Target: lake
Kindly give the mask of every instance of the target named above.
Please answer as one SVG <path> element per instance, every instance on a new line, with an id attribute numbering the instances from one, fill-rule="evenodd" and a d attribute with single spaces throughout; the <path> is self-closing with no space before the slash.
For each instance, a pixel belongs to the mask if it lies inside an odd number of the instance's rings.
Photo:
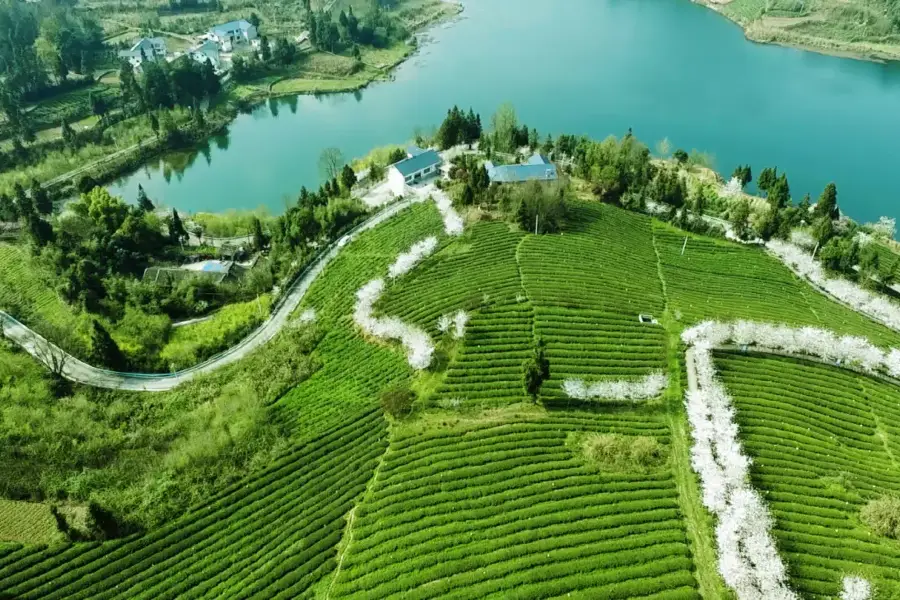
<path id="1" fill-rule="evenodd" d="M 766 165 L 787 173 L 795 201 L 810 191 L 814 200 L 829 181 L 837 182 L 840 206 L 858 221 L 873 221 L 881 215 L 900 217 L 897 181 L 888 176 L 898 167 L 900 126 L 900 66 L 856 61 L 746 41 L 740 28 L 709 9 L 684 0 L 561 0 L 554 2 L 515 0 L 469 0 L 459 20 L 433 29 L 417 54 L 395 71 L 395 81 L 377 83 L 358 93 L 272 100 L 237 118 L 224 136 L 212 140 L 198 152 L 171 154 L 116 182 L 110 190 L 132 201 L 140 183 L 154 201 L 188 212 L 267 207 L 276 214 L 295 199 L 301 186 L 319 186 L 318 158 L 324 147 L 337 146 L 348 159 L 366 154 L 372 147 L 409 140 L 417 126 L 426 129 L 438 124 L 452 104 L 481 113 L 484 123 L 499 105 L 510 100 L 522 121 L 542 132 L 584 134 L 597 138 L 624 134 L 629 127 L 650 146 L 666 136 L 677 147 L 711 153 L 717 170 L 728 175 L 738 163 L 751 163 L 755 175 Z"/>

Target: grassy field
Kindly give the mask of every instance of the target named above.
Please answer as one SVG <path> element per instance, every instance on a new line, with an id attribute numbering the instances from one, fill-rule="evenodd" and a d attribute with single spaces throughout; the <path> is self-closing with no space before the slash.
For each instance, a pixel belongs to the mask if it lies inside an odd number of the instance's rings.
<path id="1" fill-rule="evenodd" d="M 706 318 L 748 318 L 823 326 L 900 347 L 900 336 L 819 295 L 760 250 L 688 235 L 641 215 L 598 204 L 575 202 L 563 233 L 535 237 L 501 220 L 476 219 L 458 239 L 444 237 L 440 214 L 432 203 L 416 204 L 382 225 L 355 238 L 314 283 L 297 312 L 315 308 L 321 338 L 311 356 L 314 367 L 301 383 L 265 393 L 265 422 L 281 435 L 278 456 L 254 462 L 225 488 L 198 498 L 176 518 L 132 536 L 105 542 L 0 544 L 0 594 L 17 598 L 345 598 L 729 598 L 715 566 L 714 524 L 699 502 L 681 396 L 685 382 L 679 335 L 684 327 Z M 881 494 L 900 492 L 894 455 L 900 451 L 899 392 L 887 384 L 819 365 L 726 354 L 717 356 L 726 383 L 734 395 L 748 453 L 754 457 L 753 483 L 768 499 L 777 521 L 775 534 L 791 570 L 792 583 L 806 598 L 835 597 L 842 573 L 862 573 L 887 593 L 896 580 L 900 549 L 863 528 L 857 515 L 862 504 Z M 366 337 L 352 320 L 356 291 L 370 279 L 384 277 L 397 254 L 428 235 L 439 236 L 437 251 L 404 277 L 390 281 L 375 311 L 423 327 L 437 343 L 437 361 L 425 372 L 413 373 L 398 345 Z M 654 371 L 666 371 L 672 382 L 661 398 L 642 402 L 574 401 L 565 397 L 559 383 L 569 376 L 591 381 L 638 378 Z M 535 404 L 522 387 L 523 365 L 539 337 L 546 341 L 551 375 Z M 380 393 L 400 383 L 420 393 L 411 418 L 387 420 L 378 408 Z M 230 373 L 251 369 L 238 396 L 271 377 L 255 371 L 275 367 L 291 353 L 282 348 Z M 440 339 L 438 317 L 462 309 L 471 316 L 463 341 Z M 163 401 L 167 407 L 206 401 L 199 391 L 187 390 Z M 614 444 L 606 454 L 591 454 L 588 443 Z M 638 314 L 652 314 L 660 323 L 639 324 Z M 184 333 L 188 341 L 212 320 Z"/>

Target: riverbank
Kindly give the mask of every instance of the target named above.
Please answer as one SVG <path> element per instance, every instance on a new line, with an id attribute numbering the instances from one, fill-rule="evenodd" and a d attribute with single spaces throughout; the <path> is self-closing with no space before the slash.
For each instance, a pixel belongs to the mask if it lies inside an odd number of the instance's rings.
<path id="1" fill-rule="evenodd" d="M 798 5 L 781 7 L 776 3 L 774 9 L 767 9 L 767 4 L 758 0 L 691 0 L 720 14 L 741 27 L 747 40 L 756 43 L 778 45 L 837 57 L 876 62 L 900 61 L 900 35 L 888 33 L 889 24 L 879 22 L 885 19 L 885 14 L 870 13 L 871 9 L 867 6 L 854 6 L 855 2 L 845 2 L 832 6 L 826 3 L 815 9 L 808 11 L 802 7 L 796 12 L 792 12 Z M 857 22 L 857 12 L 867 15 Z"/>

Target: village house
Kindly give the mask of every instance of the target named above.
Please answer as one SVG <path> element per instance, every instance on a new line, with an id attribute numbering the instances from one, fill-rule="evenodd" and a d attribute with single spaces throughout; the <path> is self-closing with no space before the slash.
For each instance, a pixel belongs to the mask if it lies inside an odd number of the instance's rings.
<path id="1" fill-rule="evenodd" d="M 248 44 L 252 44 L 258 37 L 258 33 L 257 28 L 245 19 L 241 19 L 216 26 L 209 30 L 208 34 L 208 38 L 216 43 L 222 52 L 231 52 L 238 46 Z"/>
<path id="2" fill-rule="evenodd" d="M 389 185 L 394 194 L 399 196 L 404 194 L 406 186 L 437 174 L 441 165 L 441 157 L 433 150 L 426 150 L 416 147 L 410 147 L 407 151 L 407 158 L 390 166 L 388 174 Z"/>
<path id="3" fill-rule="evenodd" d="M 489 178 L 492 183 L 516 183 L 534 180 L 552 181 L 558 179 L 557 170 L 555 165 L 551 163 L 547 157 L 538 153 L 534 153 L 525 164 L 495 165 L 489 160 L 484 163 Z"/>
<path id="4" fill-rule="evenodd" d="M 133 68 L 138 69 L 144 61 L 155 61 L 166 58 L 167 53 L 166 40 L 161 37 L 154 37 L 152 38 L 142 38 L 137 42 L 128 50 L 123 50 L 118 53 L 119 58 L 127 61 L 131 64 Z"/>
<path id="5" fill-rule="evenodd" d="M 220 56 L 219 48 L 216 42 L 208 39 L 187 50 L 188 57 L 195 62 L 202 63 L 209 61 L 217 73 L 222 72 L 222 66 Z"/>

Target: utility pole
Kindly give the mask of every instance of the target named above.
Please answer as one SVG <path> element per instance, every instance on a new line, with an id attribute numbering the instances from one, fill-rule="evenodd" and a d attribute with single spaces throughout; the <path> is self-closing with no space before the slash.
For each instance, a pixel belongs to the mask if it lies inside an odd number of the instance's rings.
<path id="1" fill-rule="evenodd" d="M 538 220 L 539 216 L 540 215 L 536 214 L 535 219 L 535 235 L 539 234 L 538 233 Z"/>
<path id="2" fill-rule="evenodd" d="M 688 237 L 686 235 L 684 241 L 683 246 L 681 252 L 682 257 L 684 253 L 686 248 L 686 245 L 688 241 Z"/>

